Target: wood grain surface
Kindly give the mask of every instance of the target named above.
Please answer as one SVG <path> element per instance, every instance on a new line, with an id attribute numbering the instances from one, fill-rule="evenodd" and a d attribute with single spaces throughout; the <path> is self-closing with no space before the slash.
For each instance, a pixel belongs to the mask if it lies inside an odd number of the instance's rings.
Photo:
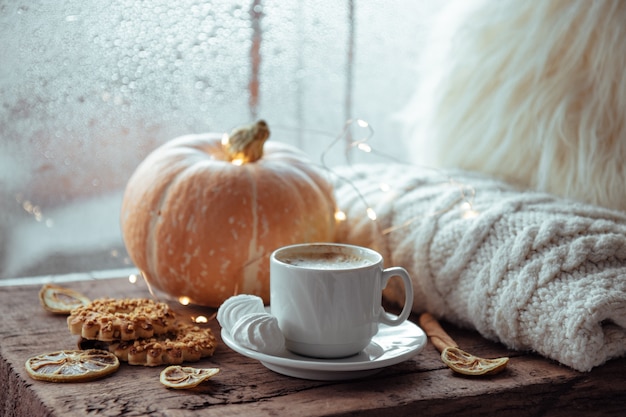
<path id="1" fill-rule="evenodd" d="M 464 350 L 485 357 L 511 356 L 511 360 L 505 372 L 491 377 L 474 378 L 455 375 L 440 362 L 439 354 L 430 343 L 413 358 L 382 370 L 374 376 L 350 381 L 312 381 L 283 376 L 267 369 L 257 361 L 237 354 L 221 342 L 219 324 L 214 319 L 208 322 L 220 342 L 214 356 L 194 364 L 199 367 L 220 367 L 221 373 L 193 390 L 170 390 L 159 383 L 159 374 L 163 367 L 132 366 L 123 363 L 115 374 L 100 380 L 83 383 L 49 383 L 30 379 L 23 365 L 30 356 L 51 351 L 76 348 L 77 337 L 69 333 L 65 317 L 49 314 L 40 306 L 38 298 L 39 285 L 0 287 L 0 416 L 5 417 L 61 416 L 65 417 L 104 416 L 284 416 L 459 416 L 463 415 L 486 416 L 626 416 L 626 359 L 616 359 L 588 373 L 580 373 L 530 353 L 509 351 L 502 346 L 485 340 L 476 333 L 441 323 Z M 151 297 L 143 281 L 132 285 L 126 278 L 72 282 L 62 285 L 81 291 L 91 298 L 108 297 Z M 213 316 L 214 310 L 171 305 L 181 314 Z"/>

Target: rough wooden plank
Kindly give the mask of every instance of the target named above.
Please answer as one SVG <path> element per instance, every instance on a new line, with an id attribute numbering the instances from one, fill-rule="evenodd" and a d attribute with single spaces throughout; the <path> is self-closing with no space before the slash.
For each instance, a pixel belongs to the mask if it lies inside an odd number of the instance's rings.
<path id="1" fill-rule="evenodd" d="M 213 357 L 199 362 L 196 366 L 219 367 L 223 371 L 207 384 L 190 391 L 168 390 L 157 381 L 162 367 L 151 368 L 123 365 L 117 373 L 102 380 L 77 384 L 55 384 L 30 380 L 23 366 L 27 358 L 41 352 L 75 347 L 76 337 L 69 334 L 64 317 L 48 314 L 38 305 L 38 286 L 0 288 L 0 313 L 3 319 L 0 329 L 0 376 L 3 388 L 0 392 L 0 410 L 3 416 L 117 416 L 121 415 L 174 416 L 189 416 L 200 410 L 207 416 L 263 415 L 308 415 L 312 416 L 367 415 L 371 416 L 462 415 L 470 411 L 474 415 L 560 416 L 583 410 L 587 415 L 611 415 L 626 408 L 624 375 L 626 359 L 614 361 L 588 374 L 579 373 L 534 355 L 508 351 L 500 345 L 486 341 L 473 332 L 443 324 L 463 348 L 484 356 L 513 355 L 512 361 L 504 374 L 484 379 L 474 379 L 455 375 L 442 364 L 435 349 L 430 345 L 413 359 L 383 370 L 375 376 L 351 382 L 308 381 L 279 375 L 265 368 L 256 361 L 237 354 L 221 343 Z M 144 283 L 131 285 L 127 280 L 97 280 L 67 284 L 93 298 L 104 296 L 117 297 L 150 296 Z M 215 310 L 183 308 L 189 314 L 211 316 Z M 213 320 L 210 325 L 219 339 L 219 325 Z"/>

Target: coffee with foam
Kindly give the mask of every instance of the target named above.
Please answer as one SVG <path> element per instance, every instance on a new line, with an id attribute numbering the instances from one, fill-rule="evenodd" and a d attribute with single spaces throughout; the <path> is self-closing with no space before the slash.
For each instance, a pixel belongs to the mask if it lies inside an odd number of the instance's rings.
<path id="1" fill-rule="evenodd" d="M 364 247 L 333 243 L 310 243 L 286 246 L 275 250 L 270 257 L 270 296 L 271 314 L 277 318 L 278 326 L 284 337 L 286 349 L 300 355 L 319 358 L 340 358 L 354 355 L 366 348 L 377 331 L 379 324 L 398 326 L 410 316 L 413 298 L 412 282 L 406 270 L 400 267 L 383 268 L 383 258 L 378 252 Z M 396 276 L 402 279 L 405 290 L 405 302 L 401 315 L 396 317 L 385 313 L 382 304 L 382 292 L 389 279 Z"/>
<path id="2" fill-rule="evenodd" d="M 366 258 L 353 254 L 326 251 L 324 252 L 305 252 L 292 254 L 287 257 L 280 259 L 282 262 L 299 267 L 313 269 L 325 269 L 329 270 L 336 269 L 349 269 L 372 265 L 372 261 Z"/>

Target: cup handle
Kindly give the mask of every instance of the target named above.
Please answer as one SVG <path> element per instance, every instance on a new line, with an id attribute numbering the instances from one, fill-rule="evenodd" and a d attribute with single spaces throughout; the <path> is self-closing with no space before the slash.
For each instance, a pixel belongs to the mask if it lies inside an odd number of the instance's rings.
<path id="1" fill-rule="evenodd" d="M 406 321 L 411 313 L 413 300 L 413 286 L 408 273 L 403 267 L 392 267 L 383 270 L 381 276 L 382 288 L 385 288 L 390 278 L 394 276 L 398 276 L 402 278 L 405 291 L 405 302 L 401 314 L 396 318 L 391 318 L 389 314 L 386 313 L 382 307 L 379 322 L 392 326 L 396 326 L 401 324 Z"/>

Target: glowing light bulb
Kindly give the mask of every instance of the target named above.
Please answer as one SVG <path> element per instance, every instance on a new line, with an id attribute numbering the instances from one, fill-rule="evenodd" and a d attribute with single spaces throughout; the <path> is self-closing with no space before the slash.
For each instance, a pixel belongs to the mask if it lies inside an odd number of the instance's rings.
<path id="1" fill-rule="evenodd" d="M 367 128 L 369 125 L 369 123 L 364 120 L 360 119 L 358 119 L 357 122 L 358 125 L 363 128 Z"/>
<path id="2" fill-rule="evenodd" d="M 182 296 L 178 298 L 178 300 L 180 304 L 185 306 L 190 304 L 190 298 L 185 296 Z"/>
<path id="3" fill-rule="evenodd" d="M 242 158 L 236 158 L 231 161 L 232 164 L 235 165 L 240 166 L 244 164 L 244 159 Z"/>
<path id="4" fill-rule="evenodd" d="M 357 146 L 359 150 L 363 151 L 368 153 L 372 151 L 372 149 L 368 144 L 364 143 L 359 143 Z"/>
<path id="5" fill-rule="evenodd" d="M 205 316 L 199 316 L 191 319 L 196 323 L 208 323 L 208 318 Z"/>
<path id="6" fill-rule="evenodd" d="M 370 207 L 368 207 L 366 211 L 368 216 L 371 220 L 376 220 L 377 216 L 374 210 Z"/>
<path id="7" fill-rule="evenodd" d="M 478 211 L 474 210 L 470 202 L 466 201 L 462 202 L 464 203 L 461 203 L 460 207 L 462 211 L 462 218 L 465 219 L 469 219 L 474 218 L 478 216 Z"/>
<path id="8" fill-rule="evenodd" d="M 472 209 L 471 209 L 463 212 L 462 218 L 465 219 L 471 219 L 477 217 L 479 213 L 476 211 Z"/>
<path id="9" fill-rule="evenodd" d="M 229 135 L 226 133 L 224 133 L 221 139 L 221 144 L 225 146 L 229 144 Z"/>
<path id="10" fill-rule="evenodd" d="M 348 218 L 347 217 L 344 211 L 339 210 L 335 212 L 335 219 L 338 221 L 344 221 Z"/>
<path id="11" fill-rule="evenodd" d="M 135 284 L 136 283 L 138 279 L 137 275 L 133 274 L 132 274 L 130 275 L 129 275 L 128 279 L 131 284 Z"/>

